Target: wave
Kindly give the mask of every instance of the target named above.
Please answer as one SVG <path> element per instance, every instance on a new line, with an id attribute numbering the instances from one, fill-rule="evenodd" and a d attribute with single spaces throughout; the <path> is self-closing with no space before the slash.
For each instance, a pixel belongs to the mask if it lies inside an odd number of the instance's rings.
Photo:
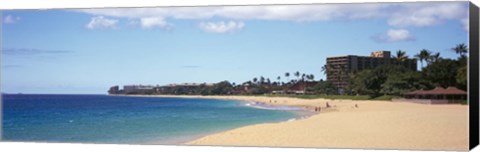
<path id="1" fill-rule="evenodd" d="M 245 106 L 246 106 L 259 109 L 271 110 L 275 110 L 290 111 L 299 111 L 303 110 L 302 108 L 289 106 L 281 106 L 271 105 L 260 102 L 251 101 L 245 104 Z"/>

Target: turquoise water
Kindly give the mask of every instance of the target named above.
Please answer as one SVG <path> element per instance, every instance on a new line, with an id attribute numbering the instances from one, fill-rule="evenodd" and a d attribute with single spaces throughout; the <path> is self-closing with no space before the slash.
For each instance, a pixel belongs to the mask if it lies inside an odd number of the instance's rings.
<path id="1" fill-rule="evenodd" d="M 307 113 L 298 108 L 269 106 L 252 102 L 229 100 L 208 99 L 133 97 L 97 95 L 2 95 L 3 106 L 2 135 L 2 140 L 11 141 L 54 142 L 108 143 L 129 144 L 177 144 L 187 142 L 206 135 L 252 124 L 284 121 L 305 116 Z"/>

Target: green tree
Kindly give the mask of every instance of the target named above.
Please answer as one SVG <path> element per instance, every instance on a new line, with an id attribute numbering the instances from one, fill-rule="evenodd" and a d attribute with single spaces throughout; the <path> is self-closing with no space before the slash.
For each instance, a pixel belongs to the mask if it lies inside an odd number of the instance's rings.
<path id="1" fill-rule="evenodd" d="M 396 65 L 384 65 L 371 69 L 363 70 L 351 75 L 349 87 L 354 92 L 360 94 L 364 94 L 372 96 L 378 96 L 382 94 L 398 94 L 403 92 L 407 90 L 413 89 L 416 84 L 409 84 L 416 80 L 417 80 L 421 77 L 413 71 L 402 66 Z"/>
<path id="2" fill-rule="evenodd" d="M 328 95 L 337 94 L 337 89 L 331 82 L 325 81 L 321 81 L 319 82 L 312 88 L 313 89 L 308 91 L 313 91 L 320 94 L 324 94 Z"/>
<path id="3" fill-rule="evenodd" d="M 250 91 L 251 89 L 251 94 L 264 94 L 269 92 L 272 91 L 268 89 L 264 86 L 262 85 L 258 85 L 256 86 L 251 88 Z"/>
<path id="4" fill-rule="evenodd" d="M 300 77 L 300 72 L 298 71 L 297 70 L 294 74 L 294 77 L 295 75 L 297 77 L 297 81 Z"/>
<path id="5" fill-rule="evenodd" d="M 424 65 L 423 67 L 423 61 L 426 61 L 431 55 L 430 51 L 426 50 L 427 49 L 422 49 L 419 54 L 415 55 L 415 59 L 416 58 L 421 62 L 421 66 L 423 69 Z"/>
<path id="6" fill-rule="evenodd" d="M 456 53 L 460 55 L 457 62 L 459 67 L 457 71 L 456 79 L 457 87 L 464 90 L 467 90 L 467 76 L 468 70 L 467 65 L 468 59 L 467 54 L 469 49 L 468 48 L 464 43 L 460 44 L 459 44 L 455 47 L 451 49 Z"/>
<path id="7" fill-rule="evenodd" d="M 466 56 L 466 53 L 468 53 L 468 49 L 467 45 L 466 45 L 463 43 L 459 44 L 455 47 L 451 49 L 453 50 L 453 51 L 461 56 Z"/>
<path id="8" fill-rule="evenodd" d="M 311 80 L 309 81 L 314 81 L 315 76 L 313 74 L 309 74 L 311 75 L 308 75 L 307 79 Z"/>
<path id="9" fill-rule="evenodd" d="M 291 80 L 289 80 L 290 73 L 288 72 L 286 72 L 285 75 L 286 79 L 287 77 L 287 82 Z"/>
<path id="10" fill-rule="evenodd" d="M 389 73 L 387 78 L 385 81 L 381 86 L 380 93 L 387 95 L 403 95 L 403 94 L 417 89 L 420 88 L 421 84 L 418 80 L 421 78 L 421 74 L 418 72 L 405 70 L 405 72 L 395 72 L 390 74 Z"/>
<path id="11" fill-rule="evenodd" d="M 380 88 L 380 84 L 376 86 L 375 84 L 375 80 L 372 76 L 373 74 L 373 70 L 371 69 L 365 69 L 367 70 L 363 70 L 356 73 L 350 77 L 349 86 L 350 89 L 354 92 L 358 94 L 362 94 L 367 95 L 375 94 L 376 91 L 375 88 Z"/>
<path id="12" fill-rule="evenodd" d="M 203 95 L 211 95 L 212 93 L 211 94 L 212 90 L 211 92 L 212 88 L 210 87 L 204 86 L 200 88 L 200 94 Z"/>
<path id="13" fill-rule="evenodd" d="M 460 89 L 467 90 L 467 66 L 463 66 L 461 67 L 457 70 L 457 74 L 455 78 L 456 78 L 457 87 Z"/>
<path id="14" fill-rule="evenodd" d="M 222 81 L 213 85 L 211 90 L 210 93 L 214 95 L 218 95 L 231 94 L 232 90 L 233 90 L 233 86 L 227 81 Z"/>
<path id="15" fill-rule="evenodd" d="M 437 61 L 442 59 L 439 52 L 436 53 L 431 55 L 430 55 L 428 59 L 427 60 L 427 61 L 429 64 L 434 62 L 438 62 Z"/>
<path id="16" fill-rule="evenodd" d="M 456 86 L 456 77 L 458 70 L 458 62 L 455 61 L 450 59 L 443 59 L 432 63 L 423 69 L 422 72 L 424 76 L 423 78 L 424 78 L 429 81 L 435 86 L 447 87 L 452 86 Z"/>
<path id="17" fill-rule="evenodd" d="M 328 75 L 327 74 L 328 69 L 327 71 L 327 66 L 325 63 L 324 67 L 323 65 L 321 70 L 323 74 L 324 72 L 324 75 Z"/>
<path id="18" fill-rule="evenodd" d="M 396 53 L 395 59 L 399 62 L 404 62 L 407 58 L 408 60 L 408 56 L 407 56 L 405 51 L 400 50 L 399 49 Z"/>
<path id="19" fill-rule="evenodd" d="M 260 78 L 260 84 L 265 84 L 265 79 L 262 75 Z"/>

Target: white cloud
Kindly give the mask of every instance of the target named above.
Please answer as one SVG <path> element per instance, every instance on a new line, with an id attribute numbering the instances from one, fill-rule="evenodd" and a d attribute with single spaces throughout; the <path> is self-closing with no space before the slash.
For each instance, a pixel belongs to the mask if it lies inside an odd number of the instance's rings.
<path id="1" fill-rule="evenodd" d="M 347 18 L 348 19 L 356 19 L 376 17 L 384 15 L 384 14 L 378 12 L 389 6 L 385 4 L 330 4 L 326 5 L 283 5 L 261 6 L 237 6 L 215 7 L 180 7 L 158 8 L 139 8 L 117 9 L 87 9 L 77 10 L 79 11 L 95 15 L 102 15 L 116 17 L 137 18 L 152 17 L 156 17 L 180 19 L 209 19 L 215 17 L 220 17 L 228 19 L 241 20 L 273 20 L 296 21 L 318 21 Z"/>
<path id="2" fill-rule="evenodd" d="M 119 17 L 139 20 L 143 18 L 148 18 L 153 17 L 163 19 L 160 21 L 169 23 L 167 19 L 185 19 L 206 20 L 214 18 L 219 18 L 227 20 L 239 20 L 243 21 L 254 20 L 267 20 L 284 21 L 303 22 L 326 21 L 337 20 L 341 21 L 348 20 L 375 19 L 386 19 L 386 24 L 396 28 L 415 27 L 425 27 L 437 25 L 449 20 L 454 20 L 460 22 L 468 15 L 468 2 L 430 2 L 426 3 L 375 3 L 353 4 L 333 4 L 311 5 L 282 5 L 260 6 L 236 6 L 214 7 L 174 7 L 152 8 L 137 8 L 105 9 L 84 9 L 79 11 L 95 15 L 101 15 L 115 17 Z"/>
<path id="3" fill-rule="evenodd" d="M 372 37 L 372 38 L 378 42 L 395 42 L 408 41 L 412 41 L 416 39 L 414 37 L 408 30 L 404 29 L 389 29 L 386 33 Z"/>
<path id="4" fill-rule="evenodd" d="M 140 19 L 140 24 L 142 28 L 146 28 L 148 29 L 156 27 L 163 29 L 167 29 L 169 28 L 169 24 L 161 17 L 145 17 Z"/>
<path id="5" fill-rule="evenodd" d="M 464 5 L 467 3 L 438 3 L 434 5 L 430 3 L 427 4 L 423 3 L 416 4 L 411 4 L 410 7 L 403 7 L 399 9 L 400 10 L 395 12 L 388 18 L 388 24 L 393 26 L 400 27 L 415 26 L 420 27 L 433 26 L 446 21 L 447 20 L 456 20 L 460 21 L 465 18 L 468 14 L 468 5 Z"/>
<path id="6" fill-rule="evenodd" d="M 105 28 L 116 28 L 116 24 L 118 23 L 118 20 L 105 18 L 104 16 L 95 16 L 97 17 L 92 17 L 89 23 L 87 25 L 86 23 L 86 28 L 90 29 Z"/>
<path id="7" fill-rule="evenodd" d="M 4 23 L 8 24 L 12 24 L 18 22 L 21 18 L 17 16 L 17 17 L 11 15 L 7 15 L 6 17 L 5 15 L 3 22 L 4 20 Z"/>
<path id="8" fill-rule="evenodd" d="M 243 22 L 235 22 L 233 21 L 225 22 L 221 21 L 223 22 L 203 22 L 199 24 L 199 28 L 207 32 L 218 33 L 227 33 L 237 31 L 243 29 L 245 25 Z"/>
<path id="9" fill-rule="evenodd" d="M 413 37 L 408 30 L 402 29 L 391 29 L 387 31 L 388 40 L 392 42 L 400 41 L 413 40 Z"/>

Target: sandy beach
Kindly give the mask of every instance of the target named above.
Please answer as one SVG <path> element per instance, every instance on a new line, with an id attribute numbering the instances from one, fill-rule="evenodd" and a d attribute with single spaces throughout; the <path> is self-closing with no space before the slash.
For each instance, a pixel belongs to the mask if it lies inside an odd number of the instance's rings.
<path id="1" fill-rule="evenodd" d="M 321 112 L 308 118 L 287 122 L 258 124 L 239 128 L 203 137 L 187 143 L 185 145 L 211 145 L 234 146 L 257 146 L 280 147 L 305 147 L 328 148 L 352 148 L 397 149 L 434 150 L 468 150 L 468 105 L 428 105 L 412 103 L 381 101 L 328 100 L 324 99 L 302 99 L 282 97 L 236 96 L 169 96 L 172 97 L 205 98 L 230 99 L 262 102 L 274 105 L 284 105 L 302 107 L 312 111 L 317 107 L 321 107 Z M 332 108 L 326 108 L 327 101 Z"/>

